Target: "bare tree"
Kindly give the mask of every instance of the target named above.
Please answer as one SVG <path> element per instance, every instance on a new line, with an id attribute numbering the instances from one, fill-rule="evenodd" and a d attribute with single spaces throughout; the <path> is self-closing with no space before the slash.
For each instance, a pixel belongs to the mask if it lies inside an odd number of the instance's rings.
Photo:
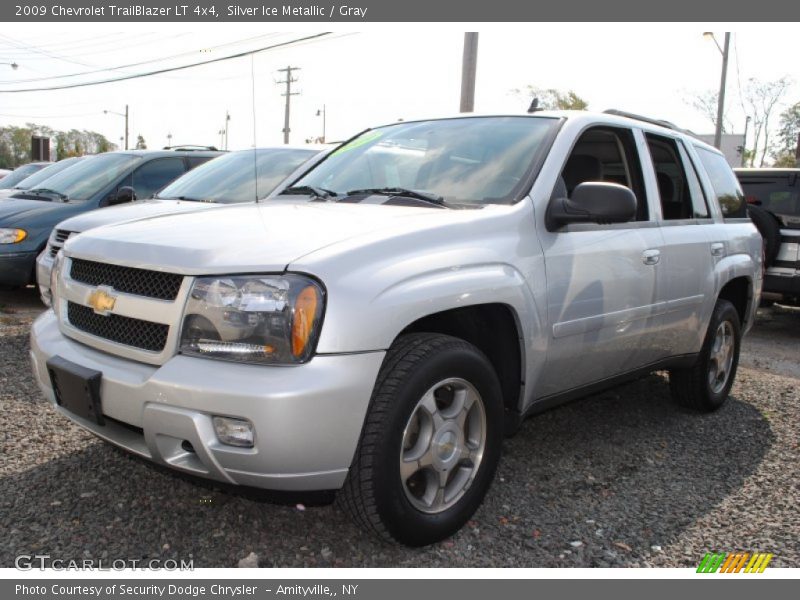
<path id="1" fill-rule="evenodd" d="M 684 100 L 687 104 L 709 119 L 714 129 L 716 129 L 717 114 L 718 108 L 718 91 L 708 90 L 701 92 L 691 92 L 686 94 Z M 725 116 L 723 116 L 722 133 L 729 133 L 733 131 L 733 126 L 730 120 Z"/>
<path id="2" fill-rule="evenodd" d="M 753 128 L 752 147 L 752 153 L 750 159 L 750 164 L 752 168 L 760 152 L 759 166 L 763 168 L 770 148 L 770 120 L 775 109 L 779 104 L 791 85 L 791 80 L 785 76 L 773 81 L 762 81 L 756 78 L 750 78 L 747 83 L 743 92 L 743 99 L 747 111 L 751 116 Z"/>

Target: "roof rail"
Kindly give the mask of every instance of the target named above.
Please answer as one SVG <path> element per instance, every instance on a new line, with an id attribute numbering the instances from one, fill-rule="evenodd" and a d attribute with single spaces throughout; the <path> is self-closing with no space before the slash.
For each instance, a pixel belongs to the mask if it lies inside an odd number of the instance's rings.
<path id="1" fill-rule="evenodd" d="M 608 109 L 602 112 L 607 114 L 624 117 L 640 121 L 659 126 L 684 133 L 696 137 L 698 135 L 689 130 L 684 129 L 669 121 L 661 119 L 656 119 L 616 109 Z"/>
<path id="2" fill-rule="evenodd" d="M 184 151 L 219 151 L 219 149 L 212 145 L 203 145 L 183 144 L 185 145 L 167 146 L 163 147 L 163 150 Z"/>

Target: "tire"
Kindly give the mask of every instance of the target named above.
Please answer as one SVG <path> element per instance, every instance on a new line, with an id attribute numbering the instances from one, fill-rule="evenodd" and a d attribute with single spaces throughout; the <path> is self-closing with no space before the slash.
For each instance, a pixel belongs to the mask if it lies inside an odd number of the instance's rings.
<path id="1" fill-rule="evenodd" d="M 765 268 L 770 267 L 774 262 L 778 254 L 781 242 L 780 225 L 776 218 L 769 212 L 763 208 L 753 205 L 748 205 L 747 210 L 751 220 L 758 230 L 764 242 L 764 264 Z"/>
<path id="2" fill-rule="evenodd" d="M 457 532 L 479 507 L 492 481 L 500 458 L 503 433 L 503 405 L 500 384 L 491 363 L 481 351 L 461 339 L 444 335 L 420 333 L 400 336 L 389 350 L 379 374 L 361 436 L 347 479 L 336 501 L 361 527 L 387 541 L 394 541 L 410 546 L 422 546 L 439 541 Z"/>
<path id="3" fill-rule="evenodd" d="M 738 364 L 741 339 L 741 327 L 739 315 L 732 303 L 721 298 L 716 303 L 703 346 L 694 367 L 670 370 L 669 375 L 670 390 L 673 401 L 681 406 L 702 412 L 711 412 L 720 408 L 727 398 L 734 381 Z M 720 350 L 725 351 L 721 356 Z"/>

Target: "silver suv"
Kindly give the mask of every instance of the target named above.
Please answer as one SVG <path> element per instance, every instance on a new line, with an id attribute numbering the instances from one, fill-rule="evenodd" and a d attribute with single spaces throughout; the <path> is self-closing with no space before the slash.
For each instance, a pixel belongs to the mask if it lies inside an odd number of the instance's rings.
<path id="1" fill-rule="evenodd" d="M 500 459 L 502 438 L 530 414 L 654 370 L 668 369 L 674 401 L 698 411 L 714 411 L 724 403 L 734 380 L 742 335 L 752 324 L 761 289 L 762 240 L 743 211 L 743 195 L 721 153 L 668 124 L 620 114 L 541 112 L 517 116 L 472 116 L 393 124 L 372 129 L 344 144 L 278 194 L 263 202 L 96 228 L 66 242 L 52 273 L 53 308 L 35 321 L 31 336 L 33 370 L 44 395 L 68 418 L 113 444 L 178 470 L 234 484 L 285 490 L 338 489 L 340 503 L 369 532 L 410 545 L 425 545 L 455 533 L 481 504 Z"/>

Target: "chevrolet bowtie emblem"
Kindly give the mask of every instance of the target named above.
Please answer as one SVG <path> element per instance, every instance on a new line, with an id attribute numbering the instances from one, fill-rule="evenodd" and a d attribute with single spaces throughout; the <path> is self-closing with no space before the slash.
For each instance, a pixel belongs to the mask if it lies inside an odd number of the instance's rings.
<path id="1" fill-rule="evenodd" d="M 104 316 L 108 316 L 114 308 L 116 300 L 116 296 L 112 295 L 113 289 L 106 287 L 99 287 L 90 293 L 87 299 L 87 305 L 93 309 L 95 313 Z"/>

